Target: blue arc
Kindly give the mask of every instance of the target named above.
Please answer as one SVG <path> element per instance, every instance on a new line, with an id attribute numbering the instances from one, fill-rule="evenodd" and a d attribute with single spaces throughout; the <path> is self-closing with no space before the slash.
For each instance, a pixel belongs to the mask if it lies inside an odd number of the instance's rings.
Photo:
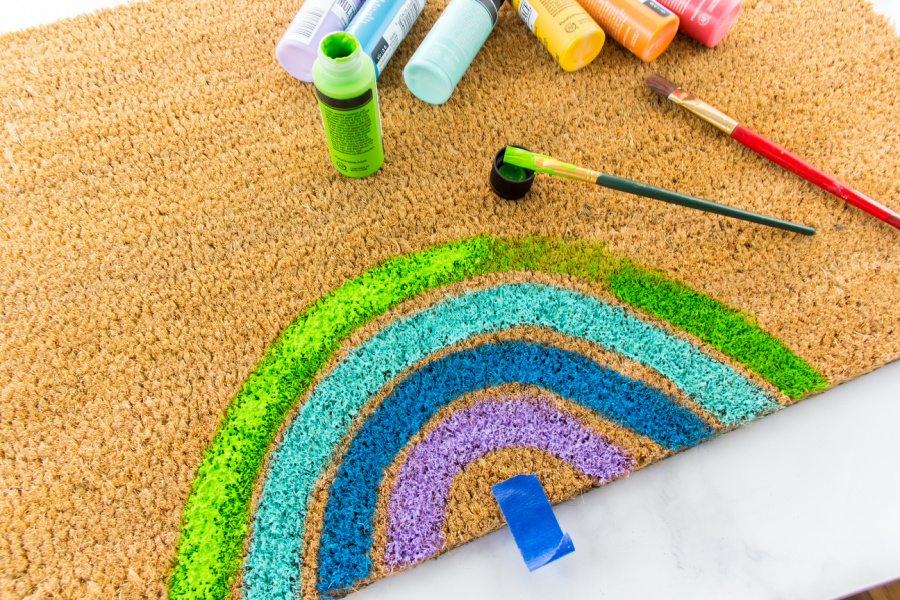
<path id="1" fill-rule="evenodd" d="M 658 389 L 609 369 L 580 354 L 545 345 L 520 341 L 484 344 L 455 352 L 425 365 L 400 382 L 365 422 L 351 442 L 332 484 L 326 506 L 319 549 L 318 586 L 322 595 L 345 588 L 369 574 L 370 562 L 367 554 L 372 540 L 373 518 L 377 500 L 377 489 L 384 470 L 403 447 L 440 408 L 462 394 L 485 387 L 511 382 L 537 385 L 574 401 L 671 449 L 694 444 L 713 433 L 711 426 Z"/>
<path id="2" fill-rule="evenodd" d="M 527 324 L 545 327 L 572 337 L 583 338 L 654 369 L 726 425 L 734 425 L 778 408 L 778 403 L 763 389 L 726 364 L 694 347 L 690 342 L 595 297 L 550 285 L 531 283 L 509 283 L 452 296 L 412 314 L 397 319 L 351 351 L 319 383 L 285 430 L 283 441 L 272 452 L 258 506 L 252 518 L 252 531 L 243 568 L 243 599 L 248 600 L 288 600 L 296 596 L 300 577 L 300 558 L 307 502 L 318 478 L 330 465 L 333 453 L 348 432 L 355 415 L 381 387 L 430 354 L 474 336 Z"/>

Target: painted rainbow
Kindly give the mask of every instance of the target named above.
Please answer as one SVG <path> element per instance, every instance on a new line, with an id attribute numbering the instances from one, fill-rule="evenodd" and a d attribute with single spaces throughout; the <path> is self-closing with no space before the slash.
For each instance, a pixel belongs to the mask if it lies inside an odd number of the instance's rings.
<path id="1" fill-rule="evenodd" d="M 588 485 L 601 485 L 779 408 L 828 385 L 822 374 L 744 315 L 683 285 L 612 254 L 593 241 L 478 236 L 392 258 L 360 274 L 303 310 L 273 343 L 232 400 L 196 472 L 186 507 L 169 593 L 172 599 L 221 598 L 236 593 L 247 600 L 327 597 L 342 594 L 470 540 L 464 532 L 452 531 L 447 519 L 449 498 L 475 463 L 502 461 L 506 470 L 531 471 L 527 461 L 509 463 L 510 457 L 538 455 L 569 470 Z M 564 490 L 564 497 L 580 493 L 584 486 Z"/>

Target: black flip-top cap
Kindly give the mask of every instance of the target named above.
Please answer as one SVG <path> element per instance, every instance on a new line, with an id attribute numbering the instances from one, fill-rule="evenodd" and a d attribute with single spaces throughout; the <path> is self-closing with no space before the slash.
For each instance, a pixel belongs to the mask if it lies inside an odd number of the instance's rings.
<path id="1" fill-rule="evenodd" d="M 503 162 L 504 153 L 507 146 L 503 146 L 495 155 L 493 159 L 489 181 L 491 189 L 499 196 L 508 200 L 517 200 L 525 196 L 532 186 L 535 176 L 535 171 L 523 168 L 526 174 L 526 178 L 522 180 L 513 180 L 505 177 L 498 171 Z M 522 146 L 516 145 L 511 145 L 525 150 L 529 150 Z"/>
<path id="2" fill-rule="evenodd" d="M 500 8 L 504 2 L 504 0 L 477 0 L 484 8 L 488 12 L 492 25 L 496 25 L 498 18 Z"/>

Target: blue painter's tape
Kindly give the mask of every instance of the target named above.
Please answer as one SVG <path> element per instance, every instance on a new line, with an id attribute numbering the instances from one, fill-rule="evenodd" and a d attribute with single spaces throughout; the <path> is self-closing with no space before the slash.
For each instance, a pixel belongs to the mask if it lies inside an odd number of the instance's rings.
<path id="1" fill-rule="evenodd" d="M 574 546 L 568 533 L 563 534 L 548 499 L 536 475 L 532 474 L 520 474 L 492 486 L 492 492 L 498 503 L 528 569 L 532 571 L 574 551 Z"/>

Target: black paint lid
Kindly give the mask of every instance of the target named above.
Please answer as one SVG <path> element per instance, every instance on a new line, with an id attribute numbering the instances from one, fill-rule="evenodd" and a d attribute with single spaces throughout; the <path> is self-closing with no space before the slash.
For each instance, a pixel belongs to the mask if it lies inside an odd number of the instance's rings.
<path id="1" fill-rule="evenodd" d="M 505 150 L 507 146 L 503 146 L 495 155 L 493 159 L 489 180 L 490 188 L 499 196 L 508 200 L 517 200 L 523 197 L 531 188 L 534 181 L 535 171 L 528 169 L 520 168 L 525 173 L 526 177 L 520 180 L 510 179 L 500 173 L 500 168 L 503 163 L 503 158 Z M 515 147 L 528 150 L 522 146 L 512 145 Z"/>

